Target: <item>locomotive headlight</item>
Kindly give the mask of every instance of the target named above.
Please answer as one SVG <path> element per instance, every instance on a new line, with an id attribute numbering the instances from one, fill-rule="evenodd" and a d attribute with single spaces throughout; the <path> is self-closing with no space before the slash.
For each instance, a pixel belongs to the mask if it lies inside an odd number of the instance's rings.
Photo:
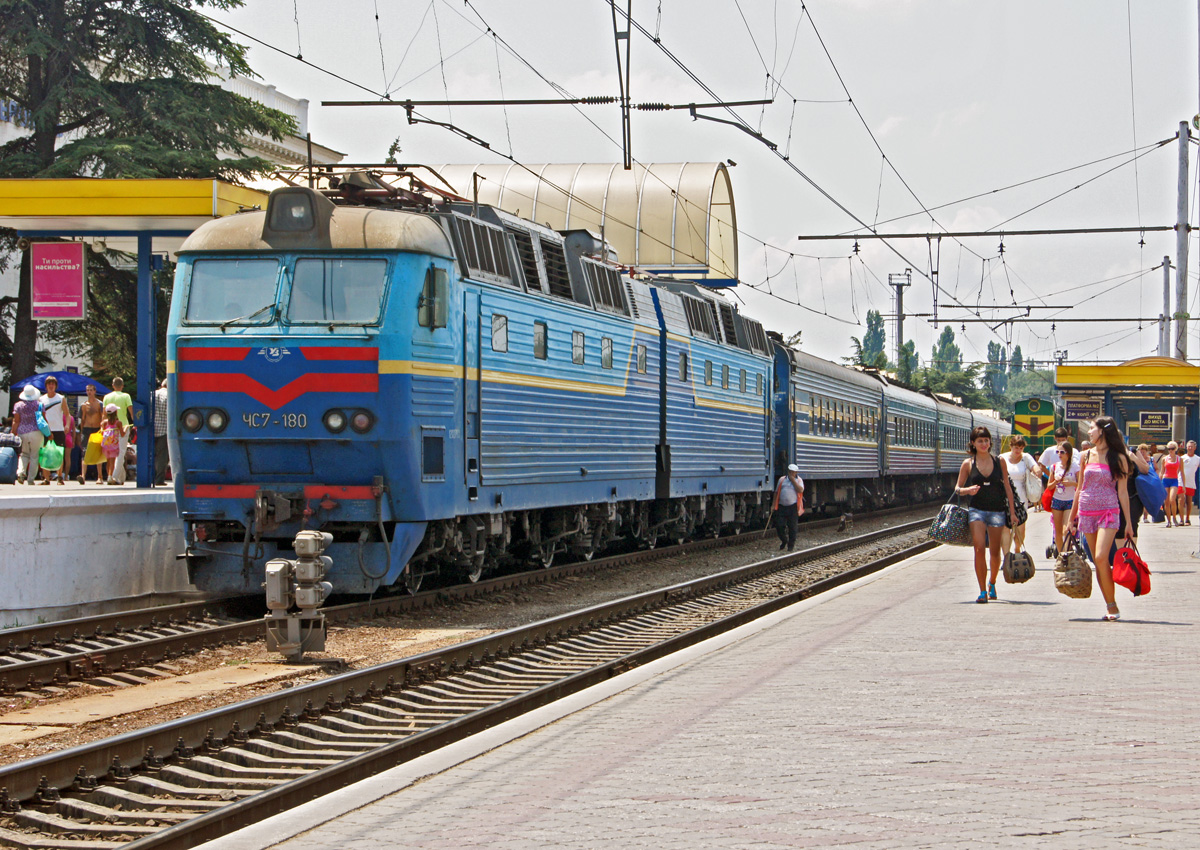
<path id="1" fill-rule="evenodd" d="M 347 425 L 347 419 L 345 414 L 340 410 L 335 409 L 327 412 L 323 418 L 323 422 L 328 431 L 332 433 L 339 433 L 344 430 Z"/>
<path id="2" fill-rule="evenodd" d="M 181 417 L 181 423 L 184 430 L 193 433 L 197 432 L 202 426 L 204 422 L 204 418 L 200 411 L 193 409 L 189 409 L 184 412 Z"/>
<path id="3" fill-rule="evenodd" d="M 350 425 L 353 430 L 361 434 L 365 434 L 373 427 L 375 420 L 373 414 L 365 410 L 357 410 L 352 415 L 350 419 Z"/>
<path id="4" fill-rule="evenodd" d="M 208 413 L 206 420 L 207 425 L 210 431 L 214 433 L 219 433 L 224 430 L 228 423 L 228 417 L 222 410 L 213 410 Z"/>

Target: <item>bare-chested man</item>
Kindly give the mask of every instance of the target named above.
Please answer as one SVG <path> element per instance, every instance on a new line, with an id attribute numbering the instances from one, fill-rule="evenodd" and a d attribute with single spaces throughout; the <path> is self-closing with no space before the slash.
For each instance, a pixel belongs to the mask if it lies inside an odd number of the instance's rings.
<path id="1" fill-rule="evenodd" d="M 99 431 L 103 417 L 103 405 L 101 400 L 97 397 L 95 384 L 88 384 L 86 388 L 87 398 L 78 405 L 78 414 L 81 431 L 81 447 L 86 455 L 90 435 Z M 88 465 L 82 465 L 81 473 L 76 479 L 81 485 L 86 481 L 88 470 Z M 96 481 L 103 482 L 100 472 L 100 463 L 93 464 L 96 470 Z"/>

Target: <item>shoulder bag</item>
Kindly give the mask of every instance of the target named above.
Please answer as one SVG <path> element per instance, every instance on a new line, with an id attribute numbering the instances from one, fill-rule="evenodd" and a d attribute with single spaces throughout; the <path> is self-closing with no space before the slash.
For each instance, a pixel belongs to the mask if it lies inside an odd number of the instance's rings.
<path id="1" fill-rule="evenodd" d="M 969 526 L 969 517 L 967 509 L 960 504 L 960 497 L 956 494 L 950 501 L 943 505 L 937 517 L 932 524 L 929 530 L 929 536 L 935 541 L 949 545 L 970 546 L 972 541 Z"/>
<path id="2" fill-rule="evenodd" d="M 1026 477 L 1026 482 L 1027 502 L 1029 506 L 1035 505 L 1041 500 L 1044 489 L 1044 486 L 1041 475 L 1035 470 L 1027 470 Z"/>
<path id="3" fill-rule="evenodd" d="M 1071 598 L 1085 599 L 1090 597 L 1092 589 L 1092 571 L 1080 544 L 1078 536 L 1071 539 L 1069 548 L 1058 556 L 1054 571 L 1054 581 L 1056 589 L 1061 593 Z"/>

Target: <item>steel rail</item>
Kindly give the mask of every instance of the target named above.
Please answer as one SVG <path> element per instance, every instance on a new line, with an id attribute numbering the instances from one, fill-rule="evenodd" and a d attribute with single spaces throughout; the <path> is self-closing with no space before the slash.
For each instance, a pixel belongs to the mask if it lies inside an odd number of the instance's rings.
<path id="1" fill-rule="evenodd" d="M 321 717 L 372 698 L 393 696 L 439 678 L 526 653 L 621 620 L 786 569 L 927 527 L 927 519 L 725 571 L 719 574 L 636 595 L 423 654 L 322 680 L 122 735 L 0 768 L 0 787 L 7 788 L 8 796 L 0 795 L 0 812 L 16 801 L 49 802 L 59 789 L 87 789 L 101 776 L 120 781 L 128 776 L 130 765 L 153 772 L 165 760 L 171 762 L 245 743 L 248 737 Z M 412 735 L 413 742 L 401 748 L 384 747 L 385 757 L 402 761 L 428 750 L 458 729 L 459 736 L 481 729 L 481 717 L 491 724 L 580 688 L 681 646 L 677 640 L 661 651 L 649 649 L 617 660 L 597 672 L 571 677 L 493 706 L 475 720 L 457 719 L 435 735 Z M 337 769 L 334 784 L 300 784 L 293 790 L 279 789 L 261 799 L 265 806 L 253 819 L 261 819 L 278 798 L 278 811 L 383 768 L 365 766 L 370 760 L 356 757 Z M 227 818 L 239 810 L 223 806 L 216 821 L 203 816 L 186 839 L 175 826 L 139 840 L 130 847 L 187 847 L 237 827 Z M 753 608 L 761 614 L 880 568 L 885 563 L 877 562 L 803 588 Z M 739 625 L 751 616 L 744 612 L 721 621 Z M 912 550 L 886 558 L 887 563 L 912 554 Z M 707 636 L 716 632 L 708 625 L 700 634 Z"/>
<path id="2" fill-rule="evenodd" d="M 211 648 L 255 642 L 264 636 L 262 617 L 204 627 L 202 623 L 190 623 L 188 632 L 130 641 L 121 631 L 137 629 L 168 629 L 176 627 L 159 619 L 183 616 L 217 616 L 217 612 L 235 604 L 245 604 L 254 597 L 230 598 L 109 614 L 0 632 L 20 652 L 27 648 L 35 652 L 52 651 L 46 657 L 0 665 L 0 694 L 35 690 L 99 676 L 126 675 L 158 663 Z M 328 624 L 342 624 L 359 619 L 395 615 L 513 589 L 632 564 L 649 562 L 691 552 L 738 545 L 761 539 L 772 532 L 768 529 L 723 537 L 701 539 L 674 546 L 639 550 L 596 559 L 498 576 L 476 582 L 404 595 L 375 598 L 322 608 Z M 68 628 L 77 633 L 81 628 L 96 631 L 104 639 L 127 641 L 97 648 L 58 650 L 56 643 Z M 830 527 L 838 519 L 805 522 L 800 529 Z M 914 509 L 906 506 L 862 515 L 873 518 Z M 81 635 L 79 641 L 92 641 L 87 635 Z"/>

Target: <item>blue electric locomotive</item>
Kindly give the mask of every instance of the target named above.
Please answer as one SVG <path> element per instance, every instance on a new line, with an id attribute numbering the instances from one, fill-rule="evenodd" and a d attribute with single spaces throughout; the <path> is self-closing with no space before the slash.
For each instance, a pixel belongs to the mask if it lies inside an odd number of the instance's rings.
<path id="1" fill-rule="evenodd" d="M 297 531 L 310 527 L 333 534 L 331 582 L 339 592 L 364 593 L 402 581 L 414 591 L 425 574 L 453 568 L 473 580 L 508 557 L 548 564 L 563 550 L 585 558 L 621 535 L 651 546 L 661 535 L 674 540 L 763 520 L 770 488 L 770 354 L 764 329 L 709 293 L 685 283 L 656 286 L 619 274 L 605 245 L 587 232 L 561 234 L 493 209 L 448 201 L 434 206 L 360 174 L 320 191 L 295 186 L 272 192 L 266 211 L 249 211 L 204 225 L 181 247 L 168 338 L 172 434 L 181 467 L 175 494 L 187 529 L 188 559 L 196 585 L 212 592 L 255 592 L 267 559 L 287 554 Z"/>

